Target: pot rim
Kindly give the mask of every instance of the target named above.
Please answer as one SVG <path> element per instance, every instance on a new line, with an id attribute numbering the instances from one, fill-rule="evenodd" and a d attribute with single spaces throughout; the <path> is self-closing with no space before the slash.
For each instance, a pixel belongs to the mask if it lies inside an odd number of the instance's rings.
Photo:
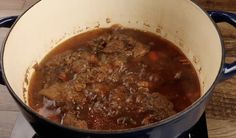
<path id="1" fill-rule="evenodd" d="M 6 43 L 10 34 L 14 27 L 20 19 L 26 13 L 33 7 L 37 4 L 43 0 L 40 0 L 31 6 L 19 16 L 15 22 L 10 29 L 2 45 L 1 53 L 1 60 L 0 58 L 2 72 L 4 81 L 5 81 L 7 88 L 14 99 L 23 109 L 32 115 L 37 118 L 45 121 L 50 124 L 64 129 L 68 129 L 77 132 L 81 133 L 102 134 L 120 134 L 131 133 L 146 130 L 151 129 L 165 125 L 169 124 L 173 122 L 177 121 L 186 114 L 192 110 L 206 99 L 212 92 L 216 84 L 220 81 L 223 70 L 225 51 L 222 36 L 217 25 L 216 24 L 206 11 L 202 8 L 194 1 L 189 1 L 189 3 L 198 8 L 198 10 L 202 11 L 210 20 L 214 26 L 218 34 L 221 44 L 222 53 L 221 62 L 220 68 L 216 77 L 213 83 L 209 89 L 208 89 L 204 95 L 203 95 L 192 104 L 180 112 L 167 118 L 157 122 L 147 125 L 134 128 L 117 130 L 101 130 L 85 129 L 81 129 L 73 127 L 64 126 L 60 124 L 54 122 L 42 116 L 29 107 L 26 103 L 21 100 L 13 90 L 9 83 L 5 74 L 4 65 L 4 60 L 3 60 Z"/>

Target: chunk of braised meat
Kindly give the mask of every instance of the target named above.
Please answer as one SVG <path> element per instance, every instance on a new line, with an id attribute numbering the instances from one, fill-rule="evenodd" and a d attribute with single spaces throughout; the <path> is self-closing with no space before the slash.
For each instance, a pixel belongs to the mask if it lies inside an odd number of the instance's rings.
<path id="1" fill-rule="evenodd" d="M 63 100 L 64 98 L 63 94 L 65 89 L 64 90 L 64 86 L 58 83 L 55 84 L 47 88 L 45 88 L 39 91 L 39 94 L 44 96 L 52 100 L 59 101 Z"/>
<path id="2" fill-rule="evenodd" d="M 148 45 L 145 45 L 129 36 L 121 33 L 117 33 L 116 31 L 111 32 L 113 33 L 107 34 L 106 34 L 97 38 L 96 39 L 89 42 L 90 44 L 91 45 L 92 45 L 95 52 L 103 52 L 108 54 L 115 53 L 123 53 L 127 56 L 141 57 L 148 53 L 150 48 L 149 47 Z"/>
<path id="3" fill-rule="evenodd" d="M 83 59 L 87 61 L 88 63 L 97 64 L 99 61 L 96 55 L 97 54 L 95 54 L 90 51 L 81 50 L 79 51 L 78 52 L 79 59 Z"/>
<path id="4" fill-rule="evenodd" d="M 169 114 L 173 114 L 173 103 L 169 101 L 166 97 L 157 92 L 155 92 L 151 94 L 152 99 L 151 97 L 150 101 L 151 105 L 152 103 L 154 107 L 158 109 L 162 109 L 164 110 Z"/>
<path id="5" fill-rule="evenodd" d="M 87 56 L 87 61 L 92 64 L 98 64 L 99 63 L 99 59 L 98 58 L 95 54 L 91 54 L 88 58 Z"/>
<path id="6" fill-rule="evenodd" d="M 124 108 L 126 105 L 126 97 L 128 97 L 128 92 L 126 88 L 122 86 L 120 86 L 116 88 L 110 93 L 109 97 L 110 107 L 114 109 L 119 109 L 117 110 Z"/>
<path id="7" fill-rule="evenodd" d="M 95 52 L 100 52 L 106 47 L 107 43 L 107 41 L 110 41 L 111 39 L 111 35 L 106 33 L 107 34 L 103 34 L 103 35 L 96 38 L 88 42 L 90 46 L 91 45 L 92 46 L 92 50 Z"/>
<path id="8" fill-rule="evenodd" d="M 116 66 L 119 70 L 121 72 L 125 71 L 126 67 L 126 63 L 128 62 L 128 58 L 127 55 L 123 54 L 125 53 L 121 53 L 117 55 L 114 56 L 116 57 L 113 57 L 113 64 L 115 68 Z"/>
<path id="9" fill-rule="evenodd" d="M 145 55 L 149 52 L 149 47 L 146 45 L 141 44 L 143 43 L 137 42 L 134 47 L 132 51 L 133 51 L 133 55 L 135 58 L 144 56 Z"/>
<path id="10" fill-rule="evenodd" d="M 66 100 L 67 102 L 78 103 L 80 104 L 83 105 L 87 102 L 86 97 L 84 94 L 85 93 L 80 92 L 76 92 L 76 91 L 69 89 L 68 90 L 64 95 L 65 98 L 63 99 Z"/>
<path id="11" fill-rule="evenodd" d="M 137 88 L 136 85 L 137 87 L 136 82 L 137 80 L 138 82 L 138 75 L 135 74 L 131 72 L 132 73 L 127 73 L 129 72 L 126 73 L 121 76 L 122 84 L 127 88 Z"/>
<path id="12" fill-rule="evenodd" d="M 88 61 L 87 61 L 83 59 L 79 59 L 75 61 L 72 63 L 72 70 L 77 73 L 81 73 L 86 72 L 88 68 L 90 68 Z"/>
<path id="13" fill-rule="evenodd" d="M 116 40 L 112 40 L 108 42 L 107 43 L 105 47 L 102 51 L 106 53 L 112 53 L 119 52 L 119 53 L 123 51 L 125 49 L 125 45 L 123 41 Z"/>
<path id="14" fill-rule="evenodd" d="M 62 71 L 58 73 L 58 78 L 64 82 L 69 80 L 69 78 L 67 74 L 64 72 Z"/>
<path id="15" fill-rule="evenodd" d="M 88 129 L 88 125 L 86 121 L 85 120 L 81 120 L 76 117 L 76 115 L 71 112 L 69 112 L 65 114 L 63 118 L 62 124 L 67 126 L 71 126 L 83 129 Z"/>
<path id="16" fill-rule="evenodd" d="M 110 91 L 110 86 L 109 88 L 108 84 L 102 83 L 94 83 L 93 85 L 92 83 L 92 88 L 97 95 L 101 97 L 103 97 L 108 96 L 108 95 Z"/>
<path id="17" fill-rule="evenodd" d="M 91 69 L 88 73 L 88 79 L 90 80 L 87 80 L 94 83 L 95 82 L 103 82 L 108 76 L 109 74 L 105 71 L 107 70 L 102 70 L 104 69 L 99 67 L 95 67 Z"/>
<path id="18" fill-rule="evenodd" d="M 45 117 L 52 119 L 56 121 L 60 121 L 60 117 L 59 117 L 60 115 L 59 114 L 61 113 L 61 109 L 59 106 L 59 109 L 56 105 L 56 102 L 48 99 L 47 98 L 43 98 L 43 107 L 40 108 L 36 111 L 40 114 Z"/>
<path id="19" fill-rule="evenodd" d="M 78 91 L 76 92 L 80 92 L 86 88 L 87 86 L 85 82 L 83 82 L 75 80 L 75 81 L 72 82 L 72 84 L 74 88 L 73 90 Z"/>
<path id="20" fill-rule="evenodd" d="M 65 83 L 63 84 L 57 83 L 47 88 L 45 88 L 40 91 L 39 90 L 39 94 L 44 96 L 50 99 L 50 100 L 54 100 L 59 102 L 61 101 L 79 103 L 83 105 L 86 101 L 86 99 L 85 95 L 81 92 L 76 92 L 72 86 L 67 86 L 71 84 L 67 84 Z M 77 85 L 79 85 L 78 83 Z M 82 85 L 81 87 L 83 87 Z"/>
<path id="21" fill-rule="evenodd" d="M 68 63 L 70 63 L 70 59 L 71 55 L 73 52 L 72 50 L 67 50 L 67 51 L 60 53 L 49 59 L 47 61 L 45 64 L 45 67 L 52 67 L 50 68 L 58 66 L 61 67 Z M 42 68 L 44 68 L 43 66 Z"/>
<path id="22" fill-rule="evenodd" d="M 146 113 L 147 115 L 147 116 L 143 118 L 142 124 L 147 124 L 162 120 L 174 114 L 175 114 L 174 108 L 173 107 L 173 103 L 172 103 L 162 95 L 157 92 L 155 92 L 151 94 L 147 93 L 145 93 L 139 94 L 136 98 L 136 103 L 140 105 L 139 106 L 138 112 L 142 113 Z"/>

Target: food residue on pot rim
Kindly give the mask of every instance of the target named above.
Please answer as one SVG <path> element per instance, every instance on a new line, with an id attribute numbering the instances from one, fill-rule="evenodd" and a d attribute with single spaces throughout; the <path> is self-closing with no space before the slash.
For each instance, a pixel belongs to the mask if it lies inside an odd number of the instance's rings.
<path id="1" fill-rule="evenodd" d="M 106 23 L 109 23 L 107 24 L 111 23 L 111 19 L 110 18 L 106 18 Z"/>

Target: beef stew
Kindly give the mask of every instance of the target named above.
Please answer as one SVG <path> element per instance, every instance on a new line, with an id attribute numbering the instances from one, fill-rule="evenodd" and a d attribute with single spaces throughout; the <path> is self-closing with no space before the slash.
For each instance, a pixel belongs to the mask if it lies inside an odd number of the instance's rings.
<path id="1" fill-rule="evenodd" d="M 134 29 L 124 28 L 120 26 L 112 26 L 114 27 L 98 29 L 74 36 L 61 44 L 53 50 L 44 58 L 42 62 L 35 66 L 35 71 L 30 82 L 29 91 L 29 106 L 43 116 L 51 120 L 63 125 L 85 129 L 108 130 L 115 130 L 132 128 L 150 124 L 162 120 L 183 110 L 190 105 L 200 97 L 200 86 L 197 74 L 192 64 L 180 50 L 172 43 L 154 34 Z"/>

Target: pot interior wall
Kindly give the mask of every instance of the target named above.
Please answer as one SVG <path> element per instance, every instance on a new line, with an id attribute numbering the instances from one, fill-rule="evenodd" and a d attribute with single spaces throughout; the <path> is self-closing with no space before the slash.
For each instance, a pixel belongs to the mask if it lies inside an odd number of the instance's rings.
<path id="1" fill-rule="evenodd" d="M 4 69 L 7 80 L 14 92 L 18 95 L 20 99 L 27 99 L 27 84 L 24 80 L 26 76 L 29 79 L 33 71 L 30 67 L 41 60 L 49 51 L 59 43 L 74 35 L 99 27 L 108 27 L 114 24 L 120 24 L 126 27 L 135 28 L 153 32 L 169 40 L 178 46 L 187 56 L 191 60 L 199 74 L 202 90 L 202 94 L 203 96 L 213 83 L 219 71 L 221 63 L 222 51 L 220 39 L 216 29 L 211 21 L 203 11 L 189 0 L 180 0 L 176 1 L 170 0 L 128 0 L 98 0 L 100 1 L 90 0 L 66 0 L 49 0 L 51 1 L 42 0 L 24 14 L 13 28 L 9 36 L 6 41 L 3 58 Z M 26 93 L 23 95 L 23 88 L 25 89 Z"/>

